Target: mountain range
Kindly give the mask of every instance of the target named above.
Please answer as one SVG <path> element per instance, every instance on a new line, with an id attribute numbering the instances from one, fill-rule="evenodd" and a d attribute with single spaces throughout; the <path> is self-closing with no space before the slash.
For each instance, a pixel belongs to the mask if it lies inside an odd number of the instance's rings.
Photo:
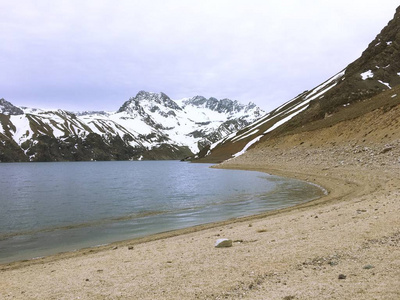
<path id="1" fill-rule="evenodd" d="M 191 156 L 207 145 L 215 142 L 223 137 L 248 125 L 266 113 L 253 103 L 244 105 L 235 100 L 210 98 L 199 96 L 177 100 L 173 100 L 163 93 L 155 93 L 140 91 L 136 96 L 129 99 L 116 111 L 112 112 L 99 111 L 73 112 L 62 110 L 47 110 L 24 107 L 17 107 L 4 99 L 0 99 L 0 161 L 4 162 L 23 161 L 68 161 L 166 159 L 180 159 Z"/>
<path id="2" fill-rule="evenodd" d="M 358 118 L 380 109 L 384 114 L 400 104 L 400 6 L 393 18 L 367 47 L 360 57 L 319 85 L 300 94 L 267 114 L 253 103 L 246 105 L 227 99 L 221 100 L 199 96 L 177 100 L 173 100 L 163 93 L 152 93 L 141 91 L 134 97 L 129 99 L 115 112 L 94 111 L 73 113 L 62 110 L 48 111 L 15 106 L 0 98 L 0 161 L 57 161 L 102 160 L 177 159 L 187 158 L 200 162 L 218 162 L 237 157 L 260 144 L 271 144 L 276 138 L 309 132 L 313 132 L 322 128 L 330 128 L 342 122 Z M 365 133 L 361 141 L 366 140 L 373 130 L 364 129 Z M 386 138 L 394 133 L 387 133 L 382 138 Z"/>

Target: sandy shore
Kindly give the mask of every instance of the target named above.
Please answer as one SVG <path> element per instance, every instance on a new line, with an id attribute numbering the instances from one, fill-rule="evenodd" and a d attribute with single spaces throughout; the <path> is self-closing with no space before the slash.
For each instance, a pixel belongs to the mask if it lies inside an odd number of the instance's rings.
<path id="1" fill-rule="evenodd" d="M 257 149 L 242 156 L 238 160 L 225 163 L 222 167 L 264 171 L 273 174 L 302 179 L 319 184 L 329 190 L 329 195 L 315 201 L 279 211 L 223 223 L 197 227 L 138 240 L 123 242 L 104 247 L 63 254 L 42 259 L 0 266 L 0 299 L 7 299 L 287 299 L 400 299 L 400 164 L 398 152 L 400 144 L 396 144 L 392 149 L 370 148 L 357 152 L 358 146 L 299 148 L 283 152 L 281 148 Z M 215 248 L 214 243 L 219 238 L 228 238 L 234 240 L 232 248 Z"/>

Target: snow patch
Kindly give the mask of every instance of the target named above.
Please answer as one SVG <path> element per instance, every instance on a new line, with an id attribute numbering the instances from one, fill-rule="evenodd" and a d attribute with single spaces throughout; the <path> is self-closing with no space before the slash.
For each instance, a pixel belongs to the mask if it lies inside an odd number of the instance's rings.
<path id="1" fill-rule="evenodd" d="M 309 106 L 307 104 L 305 107 L 295 112 L 281 120 L 277 122 L 267 130 L 263 133 L 265 134 L 272 131 L 273 130 L 285 123 L 298 114 L 303 111 Z"/>
<path id="2" fill-rule="evenodd" d="M 260 129 L 256 129 L 252 131 L 251 132 L 246 134 L 246 132 L 241 135 L 237 136 L 231 140 L 234 142 L 244 139 L 258 132 L 259 130 Z"/>
<path id="3" fill-rule="evenodd" d="M 239 152 L 233 155 L 233 157 L 237 157 L 245 153 L 250 146 L 251 146 L 260 140 L 263 136 L 264 135 L 259 135 L 261 136 L 258 136 L 245 145 L 245 147 Z"/>
<path id="4" fill-rule="evenodd" d="M 365 80 L 369 78 L 373 78 L 374 76 L 373 72 L 371 71 L 373 70 L 369 70 L 365 72 L 360 74 L 360 75 L 362 78 L 362 80 Z"/>
<path id="5" fill-rule="evenodd" d="M 305 100 L 309 100 L 307 102 L 303 102 L 296 106 L 297 107 L 301 106 L 315 99 L 320 96 L 322 96 L 325 92 L 334 87 L 337 83 L 338 82 L 336 82 L 332 85 L 330 85 L 331 83 L 340 79 L 343 81 L 346 70 L 343 70 L 332 77 L 312 90 L 305 98 Z M 300 98 L 305 94 L 303 93 L 287 102 L 275 109 L 275 112 L 279 112 L 283 107 L 287 106 L 291 103 L 294 102 Z M 270 120 L 271 119 L 261 119 L 266 121 L 262 122 L 264 123 Z M 296 108 L 292 108 L 288 111 L 292 111 Z M 261 120 L 257 121 L 260 122 Z M 286 111 L 282 112 L 283 113 Z M 276 116 L 279 114 L 275 115 Z"/>
<path id="6" fill-rule="evenodd" d="M 378 82 L 386 86 L 390 89 L 392 89 L 390 85 L 388 84 L 390 83 L 386 83 L 380 80 L 378 80 Z"/>
<path id="7" fill-rule="evenodd" d="M 299 95 L 285 103 L 280 106 L 274 110 L 276 111 L 274 112 L 279 112 L 283 107 L 288 105 L 292 102 L 296 101 L 298 99 L 303 95 L 301 94 Z"/>
<path id="8" fill-rule="evenodd" d="M 397 94 L 395 94 L 390 97 L 393 98 L 397 96 Z"/>
<path id="9" fill-rule="evenodd" d="M 13 138 L 16 143 L 20 145 L 21 144 L 32 136 L 33 134 L 30 127 L 29 121 L 26 117 L 25 115 L 18 115 L 16 116 L 10 116 L 10 120 L 14 125 L 16 129 L 16 130 L 13 135 Z"/>
<path id="10" fill-rule="evenodd" d="M 345 70 L 343 70 L 325 82 L 318 86 L 309 94 L 307 96 L 305 99 L 309 99 L 311 100 L 315 99 L 331 88 L 336 85 L 336 83 L 332 86 L 328 87 L 330 88 L 325 89 L 325 87 L 329 85 L 334 81 L 335 81 L 344 76 L 345 72 Z M 317 93 L 319 93 L 315 96 L 312 96 Z M 322 90 L 324 92 L 319 92 Z"/>
<path id="11" fill-rule="evenodd" d="M 210 150 L 212 150 L 217 146 L 220 144 L 224 143 L 225 141 L 230 140 L 236 136 L 236 132 L 232 133 L 228 136 L 212 144 L 211 143 Z"/>

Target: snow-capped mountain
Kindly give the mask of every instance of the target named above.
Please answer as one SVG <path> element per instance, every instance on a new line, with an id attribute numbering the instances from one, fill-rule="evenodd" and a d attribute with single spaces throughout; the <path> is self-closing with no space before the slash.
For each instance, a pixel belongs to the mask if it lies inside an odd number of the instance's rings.
<path id="1" fill-rule="evenodd" d="M 62 110 L 48 111 L 23 107 L 16 107 L 3 99 L 0 100 L 0 161 L 52 161 L 75 160 L 116 160 L 139 159 L 181 159 L 199 151 L 204 146 L 213 143 L 224 136 L 240 129 L 256 120 L 265 113 L 253 103 L 246 105 L 227 99 L 218 100 L 214 98 L 207 99 L 201 96 L 172 101 L 165 93 L 153 93 L 141 91 L 134 97 L 129 99 L 115 112 L 94 111 L 73 113 Z"/>
<path id="2" fill-rule="evenodd" d="M 273 110 L 252 124 L 204 148 L 196 157 L 203 161 L 212 162 L 218 162 L 241 155 L 251 147 L 274 136 L 283 135 L 318 128 L 322 123 L 332 125 L 333 121 L 322 121 L 326 119 L 340 121 L 330 117 L 339 112 L 347 118 L 353 118 L 360 113 L 350 110 L 347 116 L 343 110 L 358 102 L 373 98 L 385 91 L 389 91 L 400 84 L 400 7 L 398 7 L 394 17 L 369 45 L 359 58 L 350 64 L 346 68 L 318 86 L 301 94 L 279 107 Z M 394 91 L 389 97 L 391 102 L 395 102 L 398 97 Z M 394 104 L 388 102 L 388 106 Z"/>
<path id="3" fill-rule="evenodd" d="M 214 98 L 207 99 L 201 96 L 196 96 L 192 98 L 172 101 L 165 93 L 152 93 L 141 91 L 135 97 L 130 99 L 122 105 L 116 114 L 111 117 L 114 120 L 119 119 L 119 123 L 127 128 L 131 125 L 133 120 L 139 121 L 140 119 L 141 124 L 129 129 L 141 128 L 140 134 L 148 135 L 154 132 L 154 127 L 164 138 L 166 137 L 175 144 L 188 146 L 190 150 L 194 153 L 198 152 L 204 145 L 209 144 L 232 132 L 249 124 L 258 118 L 262 116 L 264 112 L 253 104 L 243 105 L 231 100 L 227 99 L 218 100 Z"/>

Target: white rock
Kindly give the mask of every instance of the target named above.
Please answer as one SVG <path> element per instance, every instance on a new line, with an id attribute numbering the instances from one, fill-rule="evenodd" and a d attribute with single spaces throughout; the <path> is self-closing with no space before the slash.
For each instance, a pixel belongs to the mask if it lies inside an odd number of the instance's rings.
<path id="1" fill-rule="evenodd" d="M 228 247 L 232 247 L 232 240 L 228 239 L 218 239 L 215 244 L 216 249 L 217 248 Z"/>

